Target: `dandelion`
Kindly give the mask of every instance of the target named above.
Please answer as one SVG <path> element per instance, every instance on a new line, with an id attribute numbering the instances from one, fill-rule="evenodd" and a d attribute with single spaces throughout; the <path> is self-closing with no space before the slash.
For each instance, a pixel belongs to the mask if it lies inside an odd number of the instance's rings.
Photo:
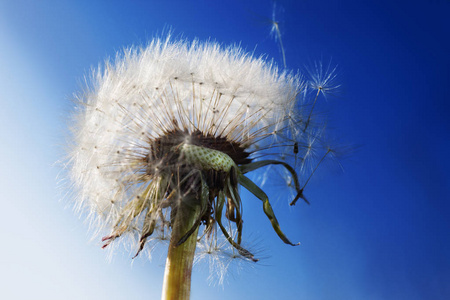
<path id="1" fill-rule="evenodd" d="M 221 251 L 224 247 L 229 247 L 230 256 L 249 261 L 258 260 L 243 242 L 243 216 L 239 187 L 245 188 L 262 202 L 262 210 L 268 218 L 275 232 L 284 243 L 295 246 L 282 231 L 266 194 L 259 186 L 247 177 L 247 173 L 276 164 L 286 170 L 286 181 L 295 192 L 291 204 L 304 198 L 299 176 L 291 165 L 290 158 L 298 156 L 311 138 L 309 130 L 302 130 L 306 120 L 302 113 L 302 90 L 305 85 L 300 76 L 285 71 L 281 72 L 271 63 L 262 58 L 255 58 L 236 47 L 224 48 L 214 43 L 176 41 L 155 39 L 145 48 L 128 48 L 93 74 L 92 86 L 77 98 L 79 103 L 74 114 L 73 137 L 70 154 L 70 174 L 78 208 L 87 212 L 97 233 L 103 234 L 103 248 L 122 242 L 134 249 L 135 257 L 163 241 L 169 241 L 163 290 L 163 299 L 189 299 L 190 277 L 197 242 L 205 249 L 204 253 Z"/>

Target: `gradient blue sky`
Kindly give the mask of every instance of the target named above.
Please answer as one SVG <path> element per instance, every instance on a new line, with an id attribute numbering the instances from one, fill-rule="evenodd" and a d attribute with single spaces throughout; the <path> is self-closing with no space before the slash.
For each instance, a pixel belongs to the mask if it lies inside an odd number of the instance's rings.
<path id="1" fill-rule="evenodd" d="M 265 258 L 261 263 L 235 268 L 223 287 L 209 286 L 207 266 L 195 268 L 192 286 L 192 299 L 450 299 L 450 184 L 448 151 L 450 146 L 450 64 L 449 25 L 450 1 L 322 1 L 277 1 L 277 17 L 280 23 L 288 68 L 296 70 L 318 60 L 338 64 L 339 83 L 344 87 L 338 97 L 330 97 L 322 107 L 330 113 L 330 124 L 340 141 L 361 145 L 358 151 L 342 161 L 344 172 L 335 167 L 321 168 L 306 191 L 312 205 L 300 204 L 293 208 L 287 208 L 288 199 L 276 201 L 273 206 L 288 236 L 303 243 L 298 248 L 284 245 L 273 232 L 256 199 L 245 200 L 246 231 L 263 251 Z M 0 1 L 0 136 L 3 145 L 0 149 L 0 195 L 2 211 L 0 221 L 0 299 L 160 299 L 164 260 L 157 254 L 151 262 L 139 258 L 132 262 L 130 253 L 119 253 L 109 264 L 97 241 L 89 242 L 88 227 L 72 211 L 68 202 L 59 200 L 63 192 L 57 188 L 58 165 L 53 165 L 63 154 L 72 95 L 82 87 L 83 77 L 90 69 L 125 46 L 146 44 L 151 38 L 169 28 L 187 38 L 212 39 L 224 44 L 237 43 L 256 54 L 265 54 L 282 63 L 279 47 L 269 35 L 273 4 L 270 0 L 246 1 L 162 1 Z"/>

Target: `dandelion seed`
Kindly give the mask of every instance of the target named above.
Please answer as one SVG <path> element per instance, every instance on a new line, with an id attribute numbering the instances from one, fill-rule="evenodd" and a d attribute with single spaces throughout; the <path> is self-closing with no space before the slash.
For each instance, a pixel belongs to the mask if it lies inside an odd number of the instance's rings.
<path id="1" fill-rule="evenodd" d="M 337 66 L 332 65 L 331 60 L 325 67 L 322 61 L 316 61 L 313 66 L 307 69 L 309 77 L 308 83 L 312 89 L 316 90 L 320 93 L 322 93 L 325 97 L 329 94 L 335 93 L 340 88 L 340 84 L 336 84 L 337 72 Z"/>
<path id="2" fill-rule="evenodd" d="M 270 34 L 274 37 L 275 41 L 279 42 L 280 49 L 282 56 L 284 69 L 285 68 L 287 67 L 286 62 L 285 52 L 283 44 L 280 30 L 279 25 L 279 21 L 277 21 L 276 14 L 276 2 L 274 2 L 273 5 L 272 14 L 272 18 L 270 19 L 271 29 Z"/>
<path id="3" fill-rule="evenodd" d="M 286 160 L 293 152 L 296 157 L 311 132 L 298 130 L 305 120 L 299 109 L 304 84 L 300 76 L 281 71 L 261 58 L 254 58 L 237 47 L 224 48 L 213 43 L 173 41 L 154 39 L 146 48 L 130 48 L 93 74 L 92 87 L 80 96 L 73 127 L 73 143 L 70 154 L 70 174 L 76 196 L 77 207 L 86 209 L 98 233 L 108 232 L 102 238 L 104 249 L 121 242 L 134 248 L 134 258 L 143 251 L 151 249 L 161 241 L 170 240 L 162 298 L 188 297 L 190 289 L 190 272 L 197 242 L 210 245 L 209 250 L 213 252 L 228 246 L 231 253 L 247 261 L 257 261 L 253 253 L 243 246 L 243 217 L 239 186 L 244 187 L 262 202 L 262 210 L 268 218 L 275 232 L 284 243 L 296 246 L 283 233 L 265 192 L 245 175 L 250 172 L 273 165 L 282 166 L 288 175 L 289 185 L 296 193 L 291 205 L 301 198 L 306 202 L 297 172 Z M 197 239 L 200 226 L 204 230 Z"/>
<path id="4" fill-rule="evenodd" d="M 321 93 L 326 99 L 327 95 L 335 92 L 339 89 L 340 85 L 335 82 L 336 81 L 337 73 L 336 75 L 337 66 L 333 67 L 330 62 L 326 68 L 324 68 L 323 64 L 320 60 L 319 62 L 314 62 L 314 66 L 311 68 L 307 68 L 308 73 L 310 77 L 308 81 L 309 87 L 317 91 L 315 95 L 313 103 L 305 125 L 305 131 L 310 123 L 313 112 L 318 98 Z"/>

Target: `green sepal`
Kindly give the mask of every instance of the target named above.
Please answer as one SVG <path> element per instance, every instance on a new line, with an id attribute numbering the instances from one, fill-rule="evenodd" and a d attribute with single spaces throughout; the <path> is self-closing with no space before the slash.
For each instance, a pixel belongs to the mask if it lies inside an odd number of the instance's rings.
<path id="1" fill-rule="evenodd" d="M 240 244 L 237 243 L 232 239 L 227 231 L 221 222 L 222 214 L 223 207 L 225 203 L 225 197 L 223 193 L 224 192 L 220 192 L 217 198 L 217 205 L 215 213 L 215 217 L 216 221 L 225 237 L 230 244 L 235 248 L 236 248 L 241 255 L 257 263 L 258 259 L 255 259 L 253 254 L 247 250 L 243 248 Z"/>
<path id="2" fill-rule="evenodd" d="M 230 179 L 228 177 L 227 181 L 228 193 L 228 197 L 231 197 L 231 199 L 235 207 L 235 211 L 236 215 L 234 220 L 236 224 L 238 236 L 237 234 L 237 243 L 240 244 L 242 239 L 242 234 L 243 222 L 241 214 L 241 199 L 239 193 L 237 189 L 238 185 L 234 186 L 230 183 Z"/>
<path id="3" fill-rule="evenodd" d="M 263 202 L 263 209 L 265 213 L 269 219 L 275 231 L 278 235 L 285 243 L 291 245 L 296 246 L 300 244 L 293 244 L 285 235 L 282 231 L 271 206 L 267 195 L 254 183 L 248 178 L 241 173 L 239 176 L 239 183 L 259 199 Z"/>
<path id="4" fill-rule="evenodd" d="M 202 185 L 201 194 L 201 210 L 194 224 L 180 239 L 177 243 L 176 246 L 178 246 L 185 242 L 195 231 L 200 224 L 203 217 L 207 210 L 209 197 L 209 189 L 202 175 L 201 178 L 201 187 Z"/>
<path id="5" fill-rule="evenodd" d="M 246 174 L 247 173 L 268 165 L 281 165 L 285 167 L 290 173 L 293 179 L 295 187 L 297 194 L 293 201 L 291 201 L 290 206 L 295 205 L 295 204 L 300 198 L 304 200 L 307 204 L 310 204 L 308 200 L 304 197 L 303 192 L 303 188 L 300 187 L 300 185 L 296 171 L 288 164 L 284 162 L 275 160 L 262 160 L 239 166 L 239 169 L 242 174 Z"/>

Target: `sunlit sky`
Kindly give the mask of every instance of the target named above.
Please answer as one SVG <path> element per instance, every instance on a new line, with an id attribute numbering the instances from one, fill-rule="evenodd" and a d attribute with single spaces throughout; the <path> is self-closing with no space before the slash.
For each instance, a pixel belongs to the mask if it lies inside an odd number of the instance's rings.
<path id="1" fill-rule="evenodd" d="M 273 205 L 284 230 L 291 239 L 303 243 L 297 247 L 286 246 L 274 233 L 257 200 L 247 195 L 243 203 L 247 238 L 254 241 L 263 258 L 258 264 L 244 264 L 233 267 L 223 286 L 210 284 L 207 264 L 194 267 L 191 299 L 450 299 L 450 184 L 448 150 L 450 146 L 450 64 L 449 25 L 450 1 L 322 1 L 276 1 L 276 17 L 279 22 L 285 51 L 287 68 L 296 71 L 319 60 L 338 66 L 338 80 L 342 88 L 339 94 L 322 102 L 322 109 L 330 114 L 329 126 L 337 141 L 358 146 L 358 150 L 340 161 L 344 171 L 330 163 L 320 168 L 305 191 L 312 205 L 287 206 L 290 199 L 277 199 Z M 274 2 L 269 0 L 235 1 L 147 1 L 18 1 L 0 1 L 0 135 L 2 143 L 0 150 L 0 195 L 2 211 L 0 219 L 0 299 L 160 299 L 165 260 L 160 250 L 150 262 L 144 257 L 131 260 L 132 254 L 122 250 L 109 262 L 98 240 L 91 241 L 87 224 L 75 213 L 61 186 L 61 166 L 58 162 L 63 158 L 73 94 L 82 88 L 85 74 L 126 45 L 142 45 L 169 30 L 188 39 L 214 40 L 225 45 L 237 44 L 258 56 L 264 54 L 282 66 L 280 46 L 270 34 Z M 277 190 L 268 188 L 267 193 L 277 194 Z"/>

